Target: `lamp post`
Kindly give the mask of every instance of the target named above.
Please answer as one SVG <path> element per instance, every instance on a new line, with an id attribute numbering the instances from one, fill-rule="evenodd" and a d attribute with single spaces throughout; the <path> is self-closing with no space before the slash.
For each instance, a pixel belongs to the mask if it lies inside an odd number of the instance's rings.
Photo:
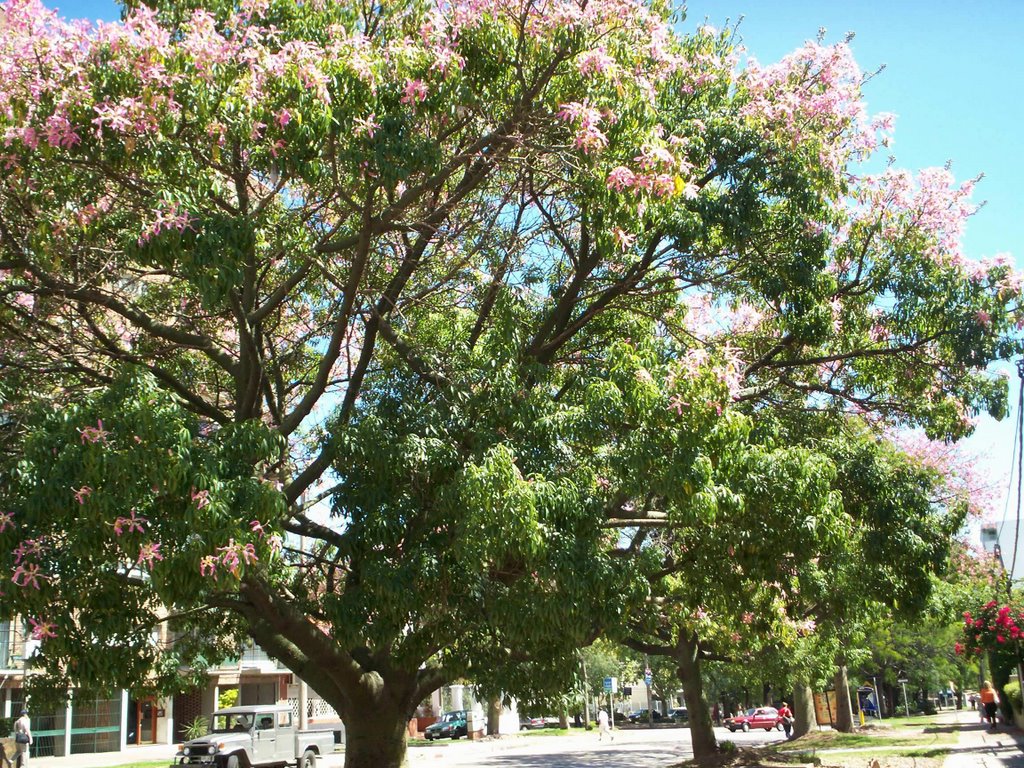
<path id="1" fill-rule="evenodd" d="M 909 710 L 909 706 L 906 689 L 907 678 L 899 678 L 898 681 L 901 685 L 903 690 L 905 705 L 906 716 L 909 717 L 910 715 Z"/>

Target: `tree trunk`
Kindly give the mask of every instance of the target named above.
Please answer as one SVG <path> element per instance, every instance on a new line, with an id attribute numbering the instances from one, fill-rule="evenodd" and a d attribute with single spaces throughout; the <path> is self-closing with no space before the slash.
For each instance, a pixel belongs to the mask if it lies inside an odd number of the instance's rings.
<path id="1" fill-rule="evenodd" d="M 487 727 L 486 731 L 487 735 L 492 736 L 498 735 L 500 731 L 500 719 L 502 708 L 502 702 L 500 697 L 496 697 L 488 702 L 487 720 Z"/>
<path id="2" fill-rule="evenodd" d="M 564 729 L 569 729 L 569 715 L 567 710 L 562 710 L 559 714 L 559 728 Z"/>
<path id="3" fill-rule="evenodd" d="M 793 734 L 794 738 L 806 735 L 816 723 L 816 718 L 812 688 L 804 682 L 799 681 L 795 684 L 792 711 L 794 715 Z"/>
<path id="4" fill-rule="evenodd" d="M 403 714 L 389 708 L 380 707 L 364 711 L 354 712 L 350 708 L 344 719 L 346 730 L 346 739 L 344 768 L 404 768 L 408 765 L 406 751 L 407 719 Z"/>
<path id="5" fill-rule="evenodd" d="M 849 733 L 853 732 L 853 712 L 849 689 L 846 664 L 841 661 L 838 666 L 835 678 L 836 703 L 835 724 L 835 731 Z"/>
<path id="6" fill-rule="evenodd" d="M 689 715 L 689 725 L 695 761 L 717 754 L 718 750 L 708 705 L 704 695 L 702 678 L 696 638 L 687 638 L 681 635 L 676 647 L 675 659 L 678 663 L 677 674 L 682 686 Z"/>

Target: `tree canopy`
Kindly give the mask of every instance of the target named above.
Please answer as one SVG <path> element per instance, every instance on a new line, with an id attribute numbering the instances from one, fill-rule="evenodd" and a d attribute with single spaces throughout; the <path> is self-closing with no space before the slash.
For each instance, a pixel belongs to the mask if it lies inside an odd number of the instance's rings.
<path id="1" fill-rule="evenodd" d="M 778 501 L 799 509 L 834 508 L 830 464 L 810 445 L 781 445 L 757 430 L 760 413 L 858 414 L 875 425 L 921 426 L 934 439 L 968 434 L 973 414 L 1005 412 L 1006 386 L 986 365 L 1018 350 L 1019 280 L 1004 260 L 969 261 L 958 248 L 972 190 L 943 169 L 859 175 L 855 166 L 886 139 L 891 118 L 868 116 L 849 47 L 811 42 L 775 66 L 739 65 L 732 34 L 706 27 L 675 33 L 671 8 L 632 0 L 359 4 L 279 1 L 128 4 L 119 24 L 66 23 L 32 0 L 0 4 L 0 130 L 0 392 L 3 396 L 0 537 L 13 579 L 0 598 L 0 613 L 30 617 L 41 644 L 39 686 L 165 684 L 227 652 L 231 638 L 248 636 L 316 686 L 348 724 L 347 766 L 402 764 L 404 722 L 420 699 L 446 680 L 468 675 L 492 692 L 564 688 L 578 666 L 577 650 L 649 597 L 657 554 L 644 544 L 650 531 L 680 525 L 697 537 L 714 521 L 770 511 Z M 176 632 L 172 646 L 153 645 L 152 627 L 166 620 Z M 772 531 L 752 526 L 741 545 L 755 551 Z"/>

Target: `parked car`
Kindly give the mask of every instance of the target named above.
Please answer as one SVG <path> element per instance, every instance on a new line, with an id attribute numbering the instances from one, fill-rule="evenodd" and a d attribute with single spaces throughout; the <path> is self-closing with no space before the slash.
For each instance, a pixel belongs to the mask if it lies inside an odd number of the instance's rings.
<path id="1" fill-rule="evenodd" d="M 293 765 L 297 768 L 315 768 L 317 758 L 334 752 L 334 737 L 332 732 L 298 730 L 295 726 L 291 707 L 284 705 L 254 705 L 227 708 L 214 712 L 206 735 L 186 742 L 180 746 L 172 766 L 203 766 L 207 768 L 261 768 L 265 766 Z"/>
<path id="2" fill-rule="evenodd" d="M 648 711 L 646 708 L 632 712 L 628 716 L 630 723 L 647 722 L 648 720 Z M 660 721 L 663 716 L 658 710 L 653 710 L 653 721 Z"/>
<path id="3" fill-rule="evenodd" d="M 444 713 L 438 721 L 428 726 L 424 731 L 424 735 L 427 740 L 446 738 L 456 739 L 467 735 L 467 710 L 459 710 Z"/>
<path id="4" fill-rule="evenodd" d="M 774 729 L 782 730 L 782 719 L 774 707 L 753 707 L 744 712 L 725 719 L 724 724 L 732 733 L 740 729 L 745 732 L 751 729 L 762 728 L 767 731 Z"/>
<path id="5" fill-rule="evenodd" d="M 675 708 L 669 711 L 669 716 L 672 721 L 676 723 L 688 723 L 689 719 L 688 714 L 688 710 L 684 707 L 682 708 Z"/>

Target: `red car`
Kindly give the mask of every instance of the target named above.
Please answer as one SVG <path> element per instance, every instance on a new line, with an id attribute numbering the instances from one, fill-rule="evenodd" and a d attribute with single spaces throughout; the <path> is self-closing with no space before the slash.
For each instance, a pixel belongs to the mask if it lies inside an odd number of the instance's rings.
<path id="1" fill-rule="evenodd" d="M 732 732 L 739 730 L 746 732 L 753 728 L 762 728 L 767 731 L 774 729 L 782 729 L 782 718 L 774 707 L 757 707 L 748 709 L 745 713 L 741 713 L 725 719 L 724 724 Z"/>

